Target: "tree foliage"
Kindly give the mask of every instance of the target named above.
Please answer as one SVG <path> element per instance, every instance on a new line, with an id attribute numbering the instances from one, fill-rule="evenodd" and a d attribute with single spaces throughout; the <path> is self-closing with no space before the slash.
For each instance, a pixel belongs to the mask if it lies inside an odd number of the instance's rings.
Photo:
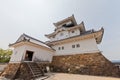
<path id="1" fill-rule="evenodd" d="M 5 50 L 0 48 L 0 62 L 3 63 L 9 62 L 11 54 L 12 54 L 12 50 L 9 49 Z"/>

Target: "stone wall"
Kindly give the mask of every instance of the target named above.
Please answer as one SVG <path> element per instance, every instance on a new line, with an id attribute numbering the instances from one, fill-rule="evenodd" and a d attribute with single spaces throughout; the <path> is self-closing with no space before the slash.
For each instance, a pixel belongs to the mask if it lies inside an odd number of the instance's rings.
<path id="1" fill-rule="evenodd" d="M 120 74 L 118 68 L 113 65 L 115 64 L 113 64 L 108 60 L 100 53 L 86 53 L 84 54 L 68 55 L 64 56 L 66 55 L 62 56 L 54 56 L 53 59 L 51 66 L 54 72 L 59 72 L 72 73 L 79 74 L 92 75 L 103 76 L 107 76 L 120 77 Z"/>
<path id="2" fill-rule="evenodd" d="M 14 79 L 25 80 L 23 79 L 27 80 L 31 80 L 33 77 L 33 76 L 27 64 L 25 63 L 21 63 L 19 68 L 14 78 Z"/>
<path id="3" fill-rule="evenodd" d="M 21 63 L 9 63 L 2 73 L 1 74 L 0 76 L 3 77 L 7 78 L 12 80 L 15 76 L 19 68 L 20 64 Z"/>
<path id="4" fill-rule="evenodd" d="M 23 79 L 28 80 L 34 79 L 34 78 L 33 74 L 32 74 L 30 69 L 27 64 L 28 63 L 21 62 L 23 63 L 9 63 L 5 69 L 0 75 L 2 77 L 4 77 L 11 80 L 19 79 L 20 80 L 25 80 Z M 42 62 L 37 62 L 37 66 L 38 65 L 40 69 L 44 70 L 44 72 L 47 72 L 46 67 L 50 65 L 50 63 L 46 62 L 40 63 Z"/>
<path id="5" fill-rule="evenodd" d="M 27 65 L 26 63 L 9 63 L 5 69 L 1 74 L 0 76 L 3 77 L 4 77 L 11 80 L 18 79 L 18 78 L 21 79 L 25 79 L 30 80 L 32 76 L 30 70 Z"/>
<path id="6" fill-rule="evenodd" d="M 50 68 L 51 63 L 47 62 L 37 62 L 37 64 L 40 68 L 41 69 L 46 73 L 50 71 L 48 70 L 47 69 L 48 66 Z"/>
<path id="7" fill-rule="evenodd" d="M 24 79 L 29 80 L 33 77 L 30 70 L 27 65 L 26 63 L 9 63 L 5 69 L 1 74 L 0 76 L 3 77 L 4 77 L 11 80 L 17 79 L 21 79 L 19 80 Z"/>
<path id="8" fill-rule="evenodd" d="M 69 55 L 59 56 L 54 56 L 53 59 L 52 63 L 37 63 L 40 68 L 41 69 L 45 71 L 43 72 L 47 72 L 47 71 L 46 67 L 50 66 L 50 70 L 54 72 L 59 72 L 70 73 L 79 74 L 92 75 L 103 76 L 120 77 L 120 73 L 118 67 L 115 66 L 100 53 L 86 53 L 84 54 Z M 0 76 L 2 76 L 12 80 L 13 79 L 25 79 L 29 80 L 33 77 L 31 73 L 29 68 L 26 63 L 9 63 L 7 67 L 6 67 L 4 71 Z"/>

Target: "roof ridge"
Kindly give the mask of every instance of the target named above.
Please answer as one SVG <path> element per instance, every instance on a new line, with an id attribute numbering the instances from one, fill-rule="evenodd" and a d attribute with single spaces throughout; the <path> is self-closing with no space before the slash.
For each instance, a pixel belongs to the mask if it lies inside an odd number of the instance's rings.
<path id="1" fill-rule="evenodd" d="M 42 43 L 44 44 L 46 43 L 42 41 L 30 36 L 24 33 L 23 34 L 23 35 L 29 38 L 33 39 Z"/>
<path id="2" fill-rule="evenodd" d="M 24 33 L 18 38 L 19 39 L 14 43 L 18 42 L 20 41 L 17 41 L 22 37 L 27 37 L 31 39 L 35 40 L 49 47 L 46 43 L 42 41 L 30 36 Z"/>

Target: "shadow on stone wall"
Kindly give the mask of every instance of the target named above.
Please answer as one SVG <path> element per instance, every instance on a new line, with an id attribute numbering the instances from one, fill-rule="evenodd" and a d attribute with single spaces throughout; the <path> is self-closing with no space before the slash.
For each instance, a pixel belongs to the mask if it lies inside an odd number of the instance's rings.
<path id="1" fill-rule="evenodd" d="M 54 56 L 53 59 L 51 66 L 52 67 L 52 71 L 55 72 L 62 72 L 69 73 L 80 74 L 91 75 L 104 76 L 119 77 L 120 77 L 120 73 L 118 67 L 114 66 L 114 64 L 113 64 L 108 60 L 100 53 L 86 53 L 84 54 L 69 55 L 59 56 Z"/>
<path id="2" fill-rule="evenodd" d="M 50 65 L 50 63 L 46 63 L 42 62 L 44 63 L 39 62 L 41 63 L 29 62 L 31 63 L 27 62 L 29 63 L 21 62 L 23 63 L 9 63 L 2 73 L 1 73 L 0 77 L 2 77 L 12 80 L 18 79 L 19 80 L 29 80 L 33 79 L 34 80 L 36 77 L 34 76 L 35 74 L 33 75 L 28 65 L 29 64 L 31 64 L 36 65 L 33 67 L 35 67 L 35 70 L 37 70 L 36 72 L 37 74 L 38 71 L 38 69 L 36 69 L 36 67 L 35 66 L 39 66 L 38 67 L 39 69 L 39 71 L 40 73 L 42 69 L 43 71 L 43 72 L 47 72 L 46 67 Z M 38 77 L 43 76 L 45 75 L 42 75 L 42 72 L 41 75 L 39 76 Z"/>

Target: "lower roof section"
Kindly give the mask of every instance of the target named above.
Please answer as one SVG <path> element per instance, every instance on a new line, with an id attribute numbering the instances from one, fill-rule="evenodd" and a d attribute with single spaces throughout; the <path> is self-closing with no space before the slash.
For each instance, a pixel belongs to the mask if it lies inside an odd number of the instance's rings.
<path id="1" fill-rule="evenodd" d="M 25 45 L 34 46 L 34 47 L 43 49 L 54 52 L 54 49 L 46 47 L 42 45 L 37 44 L 32 42 L 26 41 L 22 41 L 8 45 L 11 47 L 15 47 L 14 48 Z"/>

